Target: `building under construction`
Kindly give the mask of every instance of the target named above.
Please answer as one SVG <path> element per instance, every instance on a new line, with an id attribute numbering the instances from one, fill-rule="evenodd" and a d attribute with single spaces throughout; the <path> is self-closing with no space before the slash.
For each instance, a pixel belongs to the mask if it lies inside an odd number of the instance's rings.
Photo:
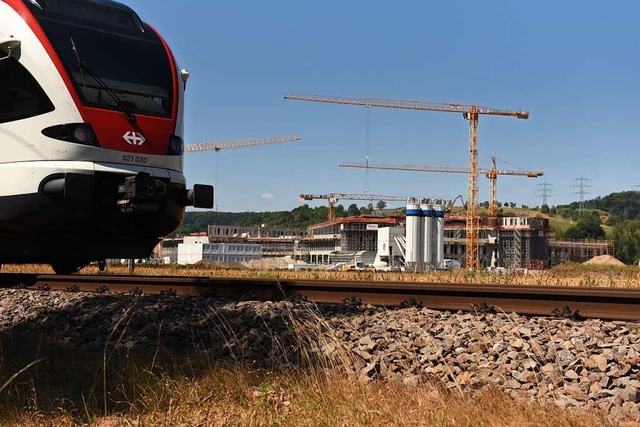
<path id="1" fill-rule="evenodd" d="M 260 257 L 275 257 L 290 256 L 311 264 L 333 264 L 341 262 L 349 263 L 357 260 L 373 264 L 377 253 L 383 245 L 378 246 L 379 235 L 391 240 L 386 247 L 392 246 L 391 239 L 396 239 L 393 256 L 386 257 L 389 265 L 403 266 L 406 259 L 407 241 L 403 238 L 398 238 L 397 233 L 404 234 L 406 219 L 405 215 L 383 217 L 372 215 L 339 218 L 310 226 L 307 230 L 277 228 L 210 225 L 207 233 L 201 236 L 208 243 L 222 243 L 235 244 L 243 253 L 247 252 L 244 245 L 260 245 Z M 514 269 L 535 269 L 548 268 L 568 261 L 583 262 L 597 255 L 613 254 L 613 241 L 566 241 L 553 239 L 550 232 L 549 219 L 547 215 L 530 215 L 509 217 L 480 217 L 478 222 L 479 240 L 479 264 L 480 268 L 499 267 Z M 444 260 L 457 260 L 464 267 L 466 259 L 466 217 L 462 215 L 446 215 L 444 223 Z M 159 257 L 171 262 L 178 261 L 178 246 L 184 239 L 165 239 L 159 253 Z M 394 233 L 379 234 L 378 229 L 393 228 Z"/>
<path id="2" fill-rule="evenodd" d="M 294 250 L 295 258 L 314 264 L 342 262 L 349 262 L 358 257 L 363 261 L 372 263 L 377 249 L 377 237 L 379 228 L 397 226 L 404 221 L 404 217 L 382 217 L 363 215 L 364 216 L 339 218 L 310 226 L 306 237 L 297 240 Z"/>
<path id="3" fill-rule="evenodd" d="M 585 240 L 581 241 L 569 240 L 549 240 L 549 265 L 553 266 L 568 262 L 584 262 L 596 256 L 607 255 L 614 255 L 615 247 L 613 240 Z"/>
<path id="4" fill-rule="evenodd" d="M 571 242 L 553 240 L 550 230 L 548 215 L 530 215 L 507 217 L 479 217 L 479 264 L 481 268 L 493 267 L 537 269 L 546 268 L 568 261 L 583 262 L 596 255 L 613 254 L 613 247 L 611 241 Z M 364 261 L 375 256 L 378 235 L 377 230 L 384 227 L 406 227 L 406 220 L 404 216 L 394 217 L 365 216 L 341 218 L 308 227 L 308 235 L 297 240 L 294 250 L 295 257 L 313 264 L 332 263 L 360 257 Z M 449 215 L 445 217 L 444 234 L 444 258 L 459 261 L 461 265 L 465 266 L 466 232 L 466 217 L 462 215 Z"/>
<path id="5" fill-rule="evenodd" d="M 255 226 L 220 225 L 207 225 L 207 233 L 197 233 L 198 240 L 193 242 L 194 235 L 183 237 L 163 239 L 154 252 L 154 257 L 168 263 L 174 263 L 179 261 L 179 246 L 189 244 L 195 247 L 188 250 L 183 246 L 182 252 L 191 254 L 182 258 L 197 261 L 198 256 L 214 261 L 245 261 L 256 258 L 255 254 L 257 246 L 260 257 L 280 257 L 293 255 L 295 242 L 307 235 L 307 231 L 303 229 L 294 229 L 277 227 Z M 207 245 L 202 249 L 196 245 Z"/>
<path id="6" fill-rule="evenodd" d="M 531 216 L 508 217 L 479 217 L 479 267 L 532 268 L 540 268 L 549 258 L 548 251 L 549 233 L 550 229 L 548 216 L 542 215 L 529 215 Z M 464 266 L 466 241 L 466 216 L 455 216 L 445 217 L 445 257 L 449 259 L 456 259 Z"/>
<path id="7" fill-rule="evenodd" d="M 261 245 L 263 257 L 279 257 L 292 255 L 295 243 L 298 239 L 303 238 L 307 235 L 307 231 L 303 229 L 296 229 L 276 227 L 255 226 L 209 225 L 207 232 L 209 239 L 213 242 L 225 242 L 234 241 L 247 243 Z"/>

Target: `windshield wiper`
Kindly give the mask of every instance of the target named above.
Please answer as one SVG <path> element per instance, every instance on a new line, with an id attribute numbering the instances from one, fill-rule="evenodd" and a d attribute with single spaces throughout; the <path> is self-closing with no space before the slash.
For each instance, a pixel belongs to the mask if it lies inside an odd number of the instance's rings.
<path id="1" fill-rule="evenodd" d="M 128 120 L 132 123 L 136 123 L 136 118 L 135 113 L 133 113 L 110 87 L 97 75 L 85 61 L 81 60 L 78 50 L 72 37 L 70 38 L 73 50 L 76 56 L 77 64 L 80 69 L 85 91 L 85 97 L 86 95 L 87 87 L 83 71 L 86 70 L 88 73 L 98 84 L 112 98 L 115 103 L 117 108 L 124 113 Z"/>

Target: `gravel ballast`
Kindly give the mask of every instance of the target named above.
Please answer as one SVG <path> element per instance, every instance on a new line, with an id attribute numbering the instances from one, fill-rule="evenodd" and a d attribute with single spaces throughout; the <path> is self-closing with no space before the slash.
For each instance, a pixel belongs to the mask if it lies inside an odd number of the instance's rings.
<path id="1" fill-rule="evenodd" d="M 0 332 L 2 336 L 43 336 L 53 343 L 86 352 L 103 352 L 106 347 L 127 351 L 163 349 L 177 355 L 205 354 L 214 361 L 241 361 L 270 369 L 296 363 L 310 354 L 320 354 L 335 359 L 345 351 L 356 363 L 347 368 L 364 380 L 382 379 L 397 380 L 411 386 L 425 380 L 438 381 L 448 388 L 463 391 L 488 386 L 497 387 L 515 398 L 550 402 L 564 408 L 578 407 L 600 409 L 614 418 L 640 419 L 640 324 L 633 322 L 525 317 L 507 313 L 484 314 L 440 312 L 417 307 L 387 310 L 350 304 L 316 306 L 305 301 L 285 302 L 229 301 L 211 298 L 121 295 L 0 289 Z M 299 331 L 310 325 L 327 338 L 301 340 Z"/>

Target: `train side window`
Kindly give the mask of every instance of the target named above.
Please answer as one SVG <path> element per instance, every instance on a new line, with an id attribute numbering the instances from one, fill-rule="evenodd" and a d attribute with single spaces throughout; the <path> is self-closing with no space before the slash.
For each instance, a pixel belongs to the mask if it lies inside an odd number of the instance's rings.
<path id="1" fill-rule="evenodd" d="M 12 57 L 0 62 L 0 123 L 4 123 L 35 116 L 53 111 L 55 107 L 47 96 L 42 88 L 31 74 L 19 61 Z"/>

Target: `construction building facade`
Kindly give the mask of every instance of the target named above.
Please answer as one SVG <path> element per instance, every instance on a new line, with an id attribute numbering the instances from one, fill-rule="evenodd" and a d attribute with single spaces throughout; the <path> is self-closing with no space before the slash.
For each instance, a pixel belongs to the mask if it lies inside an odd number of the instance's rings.
<path id="1" fill-rule="evenodd" d="M 304 261 L 310 264 L 323 264 L 350 263 L 357 260 L 372 265 L 381 247 L 387 252 L 384 261 L 391 265 L 399 265 L 399 259 L 406 259 L 406 242 L 398 232 L 406 227 L 405 215 L 382 217 L 371 215 L 364 216 L 339 218 L 310 226 L 307 230 L 260 227 L 246 227 L 210 225 L 207 233 L 197 237 L 197 242 L 190 238 L 164 239 L 159 252 L 166 262 L 197 262 L 199 257 L 215 261 L 245 261 L 258 258 L 291 256 L 296 260 Z M 479 268 L 500 267 L 511 269 L 536 269 L 549 268 L 568 261 L 583 262 L 599 255 L 610 255 L 614 253 L 613 241 L 573 241 L 555 240 L 550 232 L 549 219 L 545 214 L 507 217 L 479 217 L 478 222 L 479 246 Z M 462 215 L 447 215 L 444 224 L 444 261 L 454 260 L 465 266 L 466 232 L 466 217 Z M 396 230 L 388 233 L 386 246 L 379 246 L 379 230 L 387 228 Z M 190 249 L 182 247 L 182 256 L 178 260 L 178 245 L 188 242 L 195 246 Z"/>
<path id="2" fill-rule="evenodd" d="M 549 240 L 549 266 L 551 267 L 568 262 L 574 262 L 579 263 L 587 261 L 595 256 L 610 255 L 614 255 L 615 246 L 613 240 L 585 240 L 581 241 L 565 240 Z"/>
<path id="3" fill-rule="evenodd" d="M 479 267 L 532 268 L 540 268 L 548 259 L 548 245 L 550 228 L 548 217 L 543 215 L 531 216 L 507 217 L 479 217 Z M 445 219 L 445 257 L 449 259 L 456 259 L 464 266 L 466 241 L 466 218 L 462 216 L 450 216 Z"/>
<path id="4" fill-rule="evenodd" d="M 333 220 L 310 226 L 306 237 L 297 240 L 294 250 L 294 258 L 313 264 L 321 264 L 341 262 L 350 262 L 359 257 L 364 263 L 372 263 L 375 258 L 375 254 L 377 250 L 377 234 L 379 228 L 388 227 L 394 227 L 400 224 L 401 217 L 382 217 L 363 215 L 364 216 L 339 218 Z"/>
<path id="5" fill-rule="evenodd" d="M 207 235 L 214 240 L 220 239 L 243 238 L 273 238 L 296 237 L 305 237 L 307 234 L 307 230 L 303 229 L 293 229 L 276 227 L 256 226 L 217 225 L 212 224 L 207 226 Z"/>
<path id="6" fill-rule="evenodd" d="M 543 215 L 517 217 L 479 217 L 479 251 L 480 267 L 531 268 L 541 268 L 549 263 L 550 254 L 549 249 L 550 228 L 548 216 Z M 299 239 L 296 244 L 294 254 L 296 258 L 315 264 L 339 262 L 351 257 L 375 256 L 379 228 L 405 226 L 405 217 L 379 217 L 362 216 L 358 217 L 340 218 L 309 227 L 307 238 Z M 466 242 L 466 216 L 450 215 L 445 217 L 444 232 L 444 258 L 459 261 L 464 267 Z"/>

